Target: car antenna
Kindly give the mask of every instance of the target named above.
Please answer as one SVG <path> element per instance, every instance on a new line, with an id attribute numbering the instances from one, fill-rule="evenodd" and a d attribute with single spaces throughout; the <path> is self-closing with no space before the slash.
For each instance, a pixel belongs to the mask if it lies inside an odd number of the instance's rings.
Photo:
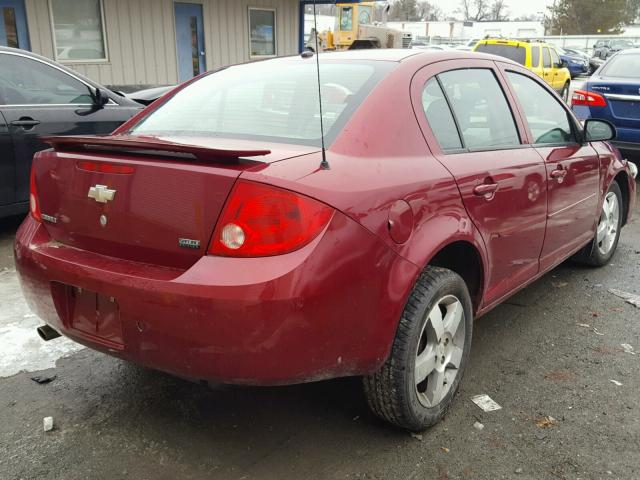
<path id="1" fill-rule="evenodd" d="M 330 167 L 326 157 L 326 153 L 324 133 L 323 114 L 322 103 L 320 74 L 319 55 L 319 37 L 317 27 L 317 23 L 316 0 L 313 0 L 314 25 L 315 41 L 315 52 L 317 72 L 318 93 L 320 120 L 321 141 L 322 155 L 322 159 L 319 167 L 324 170 L 330 169 Z"/>

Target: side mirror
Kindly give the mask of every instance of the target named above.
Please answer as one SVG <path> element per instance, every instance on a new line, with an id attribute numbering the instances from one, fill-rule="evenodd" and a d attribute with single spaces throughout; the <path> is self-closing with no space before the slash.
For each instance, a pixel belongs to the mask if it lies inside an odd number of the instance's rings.
<path id="1" fill-rule="evenodd" d="M 92 96 L 93 101 L 93 105 L 95 109 L 100 109 L 104 107 L 108 102 L 109 100 L 109 96 L 104 93 L 100 88 L 96 88 L 94 93 Z"/>
<path id="2" fill-rule="evenodd" d="M 568 64 L 566 60 L 561 60 L 560 63 L 560 68 L 568 68 Z"/>
<path id="3" fill-rule="evenodd" d="M 587 119 L 584 124 L 585 142 L 608 141 L 616 138 L 616 130 L 614 126 L 607 121 L 595 119 Z"/>

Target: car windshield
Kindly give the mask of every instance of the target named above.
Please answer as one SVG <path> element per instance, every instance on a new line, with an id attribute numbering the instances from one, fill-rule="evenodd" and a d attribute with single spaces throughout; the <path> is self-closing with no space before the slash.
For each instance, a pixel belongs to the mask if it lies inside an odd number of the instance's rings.
<path id="1" fill-rule="evenodd" d="M 525 65 L 526 51 L 523 47 L 513 45 L 495 44 L 481 44 L 476 47 L 476 51 L 479 52 L 492 54 L 504 57 L 512 60 L 522 65 Z"/>
<path id="2" fill-rule="evenodd" d="M 640 79 L 640 54 L 634 54 L 619 54 L 611 58 L 602 71 L 600 75 L 602 76 L 619 77 L 627 77 Z"/>
<path id="3" fill-rule="evenodd" d="M 130 134 L 180 137 L 197 136 L 251 139 L 319 146 L 321 142 L 316 60 L 301 61 L 295 59 L 259 62 L 235 66 L 206 76 L 183 88 L 131 129 Z M 320 68 L 325 143 L 330 144 L 355 110 L 382 77 L 395 66 L 394 62 L 367 62 L 351 60 L 347 63 L 342 61 L 320 61 Z"/>

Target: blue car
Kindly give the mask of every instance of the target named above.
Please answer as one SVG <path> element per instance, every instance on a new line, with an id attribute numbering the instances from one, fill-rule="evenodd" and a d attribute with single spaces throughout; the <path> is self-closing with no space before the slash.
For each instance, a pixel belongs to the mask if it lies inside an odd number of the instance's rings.
<path id="1" fill-rule="evenodd" d="M 584 120 L 590 118 L 603 119 L 612 123 L 617 128 L 617 137 L 612 143 L 621 150 L 622 154 L 628 157 L 633 157 L 636 161 L 640 156 L 640 49 L 627 49 L 619 52 L 607 60 L 584 85 L 581 90 L 576 90 L 572 97 L 572 108 L 579 119 Z"/>
<path id="2" fill-rule="evenodd" d="M 568 68 L 572 79 L 578 76 L 586 74 L 589 72 L 589 60 L 584 58 L 584 56 L 576 53 L 574 53 L 559 47 L 556 47 L 556 50 L 560 57 L 560 59 L 566 63 L 566 68 Z"/>

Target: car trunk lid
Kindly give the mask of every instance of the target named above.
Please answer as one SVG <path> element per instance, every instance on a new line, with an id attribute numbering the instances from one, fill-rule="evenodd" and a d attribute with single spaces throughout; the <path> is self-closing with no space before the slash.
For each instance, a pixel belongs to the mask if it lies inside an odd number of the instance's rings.
<path id="1" fill-rule="evenodd" d="M 268 149 L 254 141 L 190 139 L 188 144 L 169 139 L 156 139 L 124 136 L 106 137 L 55 137 L 47 139 L 56 149 L 41 152 L 34 163 L 38 195 L 44 223 L 52 239 L 62 244 L 113 257 L 176 268 L 187 268 L 205 254 L 215 223 L 238 176 L 245 170 L 259 170 L 269 163 L 316 151 L 317 147 L 277 144 L 269 144 Z"/>
<path id="2" fill-rule="evenodd" d="M 589 81 L 588 90 L 602 95 L 606 98 L 612 118 L 616 126 L 627 128 L 640 128 L 640 87 L 638 83 L 628 79 L 606 78 L 596 78 Z"/>

